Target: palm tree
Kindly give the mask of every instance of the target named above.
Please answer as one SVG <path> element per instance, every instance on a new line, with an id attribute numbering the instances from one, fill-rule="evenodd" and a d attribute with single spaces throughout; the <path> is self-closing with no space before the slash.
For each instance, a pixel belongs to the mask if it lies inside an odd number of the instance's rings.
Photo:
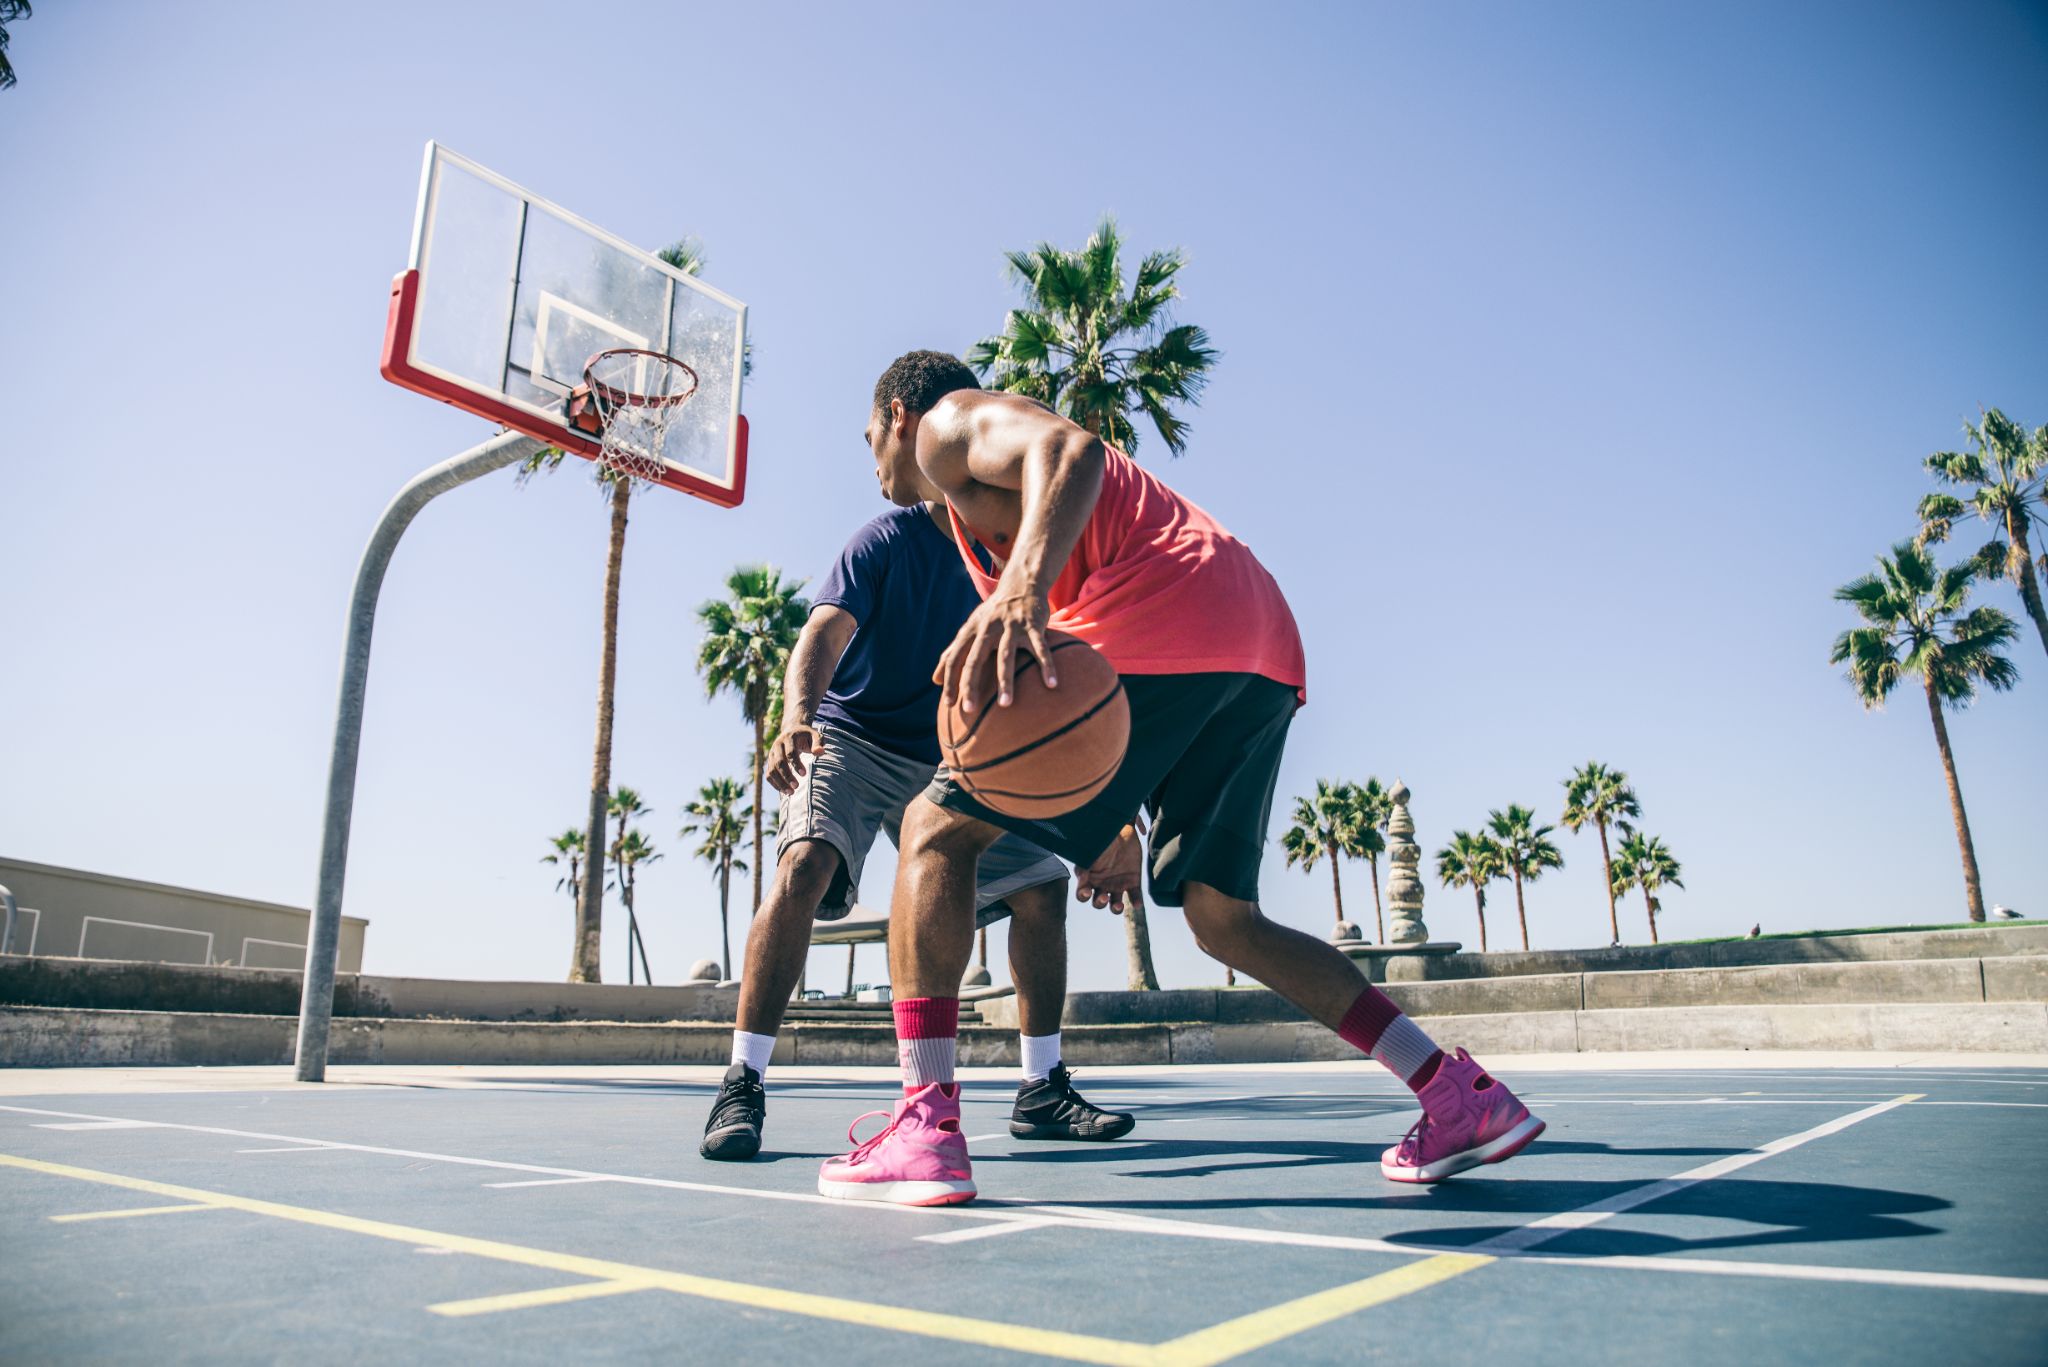
<path id="1" fill-rule="evenodd" d="M 5 30 L 5 24 L 32 16 L 31 0 L 0 0 L 0 89 L 12 88 L 16 83 L 16 75 L 6 52 L 9 36 Z"/>
<path id="2" fill-rule="evenodd" d="M 680 828 L 679 836 L 703 835 L 694 855 L 714 867 L 719 881 L 721 928 L 721 976 L 729 981 L 733 977 L 730 947 L 728 906 L 732 870 L 747 871 L 747 864 L 735 855 L 754 810 L 744 803 L 744 789 L 738 779 L 720 776 L 701 786 L 698 798 L 685 805 L 684 813 L 692 819 Z"/>
<path id="3" fill-rule="evenodd" d="M 1576 833 L 1589 823 L 1595 826 L 1600 836 L 1610 915 L 1611 943 L 1619 943 L 1614 864 L 1610 852 L 1608 829 L 1610 824 L 1640 817 L 1640 804 L 1623 771 L 1610 769 L 1600 761 L 1588 761 L 1563 782 L 1566 792 L 1566 801 L 1561 820 L 1566 828 Z"/>
<path id="4" fill-rule="evenodd" d="M 1536 826 L 1533 810 L 1510 803 L 1505 812 L 1494 810 L 1489 813 L 1488 830 L 1500 854 L 1501 866 L 1514 882 L 1524 952 L 1530 948 L 1524 899 L 1524 883 L 1538 881 L 1544 870 L 1563 867 L 1562 855 L 1557 846 L 1547 838 L 1556 828 L 1548 825 Z"/>
<path id="5" fill-rule="evenodd" d="M 592 464 L 596 484 L 610 505 L 610 522 L 602 613 L 602 638 L 596 733 L 586 829 L 587 849 L 604 851 L 604 829 L 609 789 L 616 678 L 619 589 L 633 480 L 601 462 Z M 604 861 L 599 857 L 586 867 L 579 901 L 570 981 L 601 982 L 600 957 Z M 684 238 L 657 254 L 672 267 L 694 276 L 702 270 L 703 252 L 693 239 Z M 521 487 L 538 475 L 559 469 L 567 453 L 557 448 L 543 448 L 524 460 L 515 472 Z"/>
<path id="6" fill-rule="evenodd" d="M 809 601 L 799 594 L 803 580 L 784 581 L 778 568 L 768 565 L 737 567 L 726 579 L 727 598 L 705 602 L 697 612 L 706 634 L 699 651 L 697 666 L 711 698 L 728 689 L 739 696 L 743 718 L 755 729 L 750 761 L 753 786 L 753 910 L 757 912 L 762 898 L 762 848 L 763 770 L 768 741 L 767 724 L 773 711 L 779 709 L 781 683 L 787 661 L 809 611 Z"/>
<path id="7" fill-rule="evenodd" d="M 1173 406 L 1195 403 L 1218 356 L 1203 328 L 1170 322 L 1170 305 L 1180 295 L 1175 279 L 1186 259 L 1178 248 L 1145 255 L 1127 296 L 1121 259 L 1122 239 L 1113 219 L 1106 216 L 1079 251 L 1065 251 L 1046 241 L 1029 250 L 1005 253 L 1010 275 L 1027 293 L 1027 306 L 1009 311 L 1002 332 L 971 346 L 965 359 L 992 388 L 1035 398 L 1127 452 L 1135 452 L 1139 437 L 1131 415 L 1142 411 L 1174 456 L 1183 454 L 1190 428 Z"/>
<path id="8" fill-rule="evenodd" d="M 1633 887 L 1640 887 L 1644 893 L 1652 943 L 1659 943 L 1657 916 L 1662 904 L 1655 894 L 1660 887 L 1667 885 L 1683 888 L 1680 865 L 1659 838 L 1628 829 L 1621 847 L 1619 862 L 1613 865 L 1609 876 L 1614 893 L 1618 895 Z"/>
<path id="9" fill-rule="evenodd" d="M 617 821 L 617 831 L 606 851 L 620 875 L 620 886 L 625 902 L 629 920 L 628 966 L 630 983 L 633 979 L 633 947 L 639 943 L 643 968 L 646 960 L 644 945 L 641 941 L 631 902 L 631 874 L 622 863 L 622 853 L 628 840 L 628 826 L 633 819 L 646 814 L 649 810 L 638 792 L 622 785 L 614 791 L 607 803 L 607 813 Z M 648 980 L 651 985 L 651 971 Z"/>
<path id="10" fill-rule="evenodd" d="M 1916 542 L 1920 547 L 1946 540 L 1955 519 L 1971 510 L 1999 530 L 1974 558 L 1979 573 L 1985 578 L 2008 577 L 2019 590 L 2023 605 L 2048 650 L 2048 619 L 2033 562 L 2030 535 L 2048 523 L 2048 441 L 2048 427 L 2036 428 L 2030 438 L 2023 427 L 1994 408 L 1983 412 L 1980 423 L 1963 425 L 1976 449 L 1970 452 L 1941 452 L 1926 457 L 1925 468 L 1945 482 L 1972 491 L 1967 501 L 1947 493 L 1930 493 L 1921 500 L 1918 511 L 1922 529 Z"/>
<path id="11" fill-rule="evenodd" d="M 1386 850 L 1385 832 L 1394 810 L 1390 795 L 1377 777 L 1370 777 L 1355 789 L 1355 822 L 1359 835 L 1357 853 L 1368 859 L 1375 909 L 1377 943 L 1384 944 L 1386 940 L 1379 882 L 1377 874 L 1377 857 Z"/>
<path id="12" fill-rule="evenodd" d="M 1319 860 L 1328 858 L 1332 876 L 1338 938 L 1345 938 L 1348 925 L 1344 916 L 1339 868 L 1341 856 L 1361 854 L 1358 790 L 1355 785 L 1318 779 L 1314 796 L 1297 798 L 1292 823 L 1281 839 L 1287 866 L 1299 863 L 1305 872 L 1311 872 Z"/>
<path id="13" fill-rule="evenodd" d="M 648 984 L 652 984 L 651 967 L 648 963 L 644 942 L 641 938 L 634 911 L 635 870 L 638 865 L 655 862 L 663 857 L 637 828 L 624 832 L 611 851 L 614 866 L 618 871 L 618 885 L 629 919 L 629 941 L 628 950 L 629 984 L 632 980 L 632 953 L 637 944 L 643 974 Z"/>
<path id="14" fill-rule="evenodd" d="M 1940 570 L 1926 551 L 1911 541 L 1896 544 L 1890 557 L 1878 556 L 1878 569 L 1836 590 L 1834 597 L 1853 606 L 1867 625 L 1842 632 L 1834 642 L 1829 662 L 1848 665 L 1847 676 L 1866 710 L 1877 710 L 1903 678 L 1917 674 L 1922 681 L 1944 771 L 1963 864 L 1969 920 L 1985 921 L 1978 868 L 1943 712 L 1974 701 L 1980 682 L 1996 690 L 2010 689 L 2018 679 L 2018 669 L 1997 651 L 2016 637 L 2016 624 L 1994 607 L 1968 608 L 1969 587 L 1978 570 L 1970 562 Z"/>
<path id="15" fill-rule="evenodd" d="M 558 892 L 567 891 L 574 910 L 580 895 L 580 869 L 586 845 L 584 833 L 574 828 L 569 828 L 550 842 L 552 852 L 543 856 L 540 862 L 556 865 L 567 863 L 567 873 L 558 879 L 554 889 Z"/>
<path id="16" fill-rule="evenodd" d="M 1437 873 L 1443 887 L 1471 887 L 1475 895 L 1481 953 L 1487 952 L 1487 940 L 1484 916 L 1486 899 L 1485 888 L 1492 881 L 1505 875 L 1504 860 L 1499 846 L 1484 832 L 1476 835 L 1463 831 L 1453 831 L 1450 843 L 1435 853 Z"/>

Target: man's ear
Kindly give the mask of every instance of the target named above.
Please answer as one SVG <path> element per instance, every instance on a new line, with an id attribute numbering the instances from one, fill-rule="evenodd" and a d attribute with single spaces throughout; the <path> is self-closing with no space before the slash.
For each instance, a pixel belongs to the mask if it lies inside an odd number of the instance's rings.
<path id="1" fill-rule="evenodd" d="M 900 435 L 907 436 L 910 419 L 910 415 L 903 400 L 899 398 L 892 398 L 889 402 L 889 426 Z"/>

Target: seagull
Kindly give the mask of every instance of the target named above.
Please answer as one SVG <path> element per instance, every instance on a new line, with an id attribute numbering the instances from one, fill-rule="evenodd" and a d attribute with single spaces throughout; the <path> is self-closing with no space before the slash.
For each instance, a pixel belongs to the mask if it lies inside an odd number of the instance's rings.
<path id="1" fill-rule="evenodd" d="M 1997 919 L 2015 920 L 2022 919 L 2022 913 L 2000 904 L 1993 907 L 1992 916 Z"/>

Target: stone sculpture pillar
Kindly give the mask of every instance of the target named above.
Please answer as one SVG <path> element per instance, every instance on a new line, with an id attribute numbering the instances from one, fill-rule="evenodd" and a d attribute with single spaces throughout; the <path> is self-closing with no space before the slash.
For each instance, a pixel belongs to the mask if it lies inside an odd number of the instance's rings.
<path id="1" fill-rule="evenodd" d="M 1424 890 L 1418 869 L 1422 853 L 1414 838 L 1415 827 L 1407 806 L 1411 791 L 1398 778 L 1389 795 L 1392 805 L 1392 813 L 1387 828 L 1390 871 L 1386 899 L 1391 909 L 1390 944 L 1418 944 L 1428 941 L 1429 935 L 1422 917 Z"/>

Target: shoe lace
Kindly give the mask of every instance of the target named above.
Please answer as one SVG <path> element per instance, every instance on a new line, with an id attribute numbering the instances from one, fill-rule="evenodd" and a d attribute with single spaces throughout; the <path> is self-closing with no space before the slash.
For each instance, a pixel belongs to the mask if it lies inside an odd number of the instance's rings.
<path id="1" fill-rule="evenodd" d="M 1413 1163 L 1419 1155 L 1424 1134 L 1430 1123 L 1428 1117 L 1424 1115 L 1415 1122 L 1399 1145 L 1397 1156 L 1400 1161 Z"/>
<path id="2" fill-rule="evenodd" d="M 898 1117 L 893 1112 L 877 1110 L 865 1113 L 857 1117 L 848 1127 L 847 1136 L 849 1142 L 855 1145 L 847 1161 L 858 1162 L 882 1143 L 895 1129 Z M 855 1132 L 865 1120 L 877 1116 L 886 1117 L 889 1123 L 883 1129 L 866 1141 L 860 1141 L 855 1138 Z"/>
<path id="3" fill-rule="evenodd" d="M 761 1084 L 742 1080 L 725 1086 L 715 1102 L 710 1119 L 713 1124 L 719 1123 L 726 1113 L 737 1109 L 749 1111 L 763 1108 L 764 1089 Z"/>

